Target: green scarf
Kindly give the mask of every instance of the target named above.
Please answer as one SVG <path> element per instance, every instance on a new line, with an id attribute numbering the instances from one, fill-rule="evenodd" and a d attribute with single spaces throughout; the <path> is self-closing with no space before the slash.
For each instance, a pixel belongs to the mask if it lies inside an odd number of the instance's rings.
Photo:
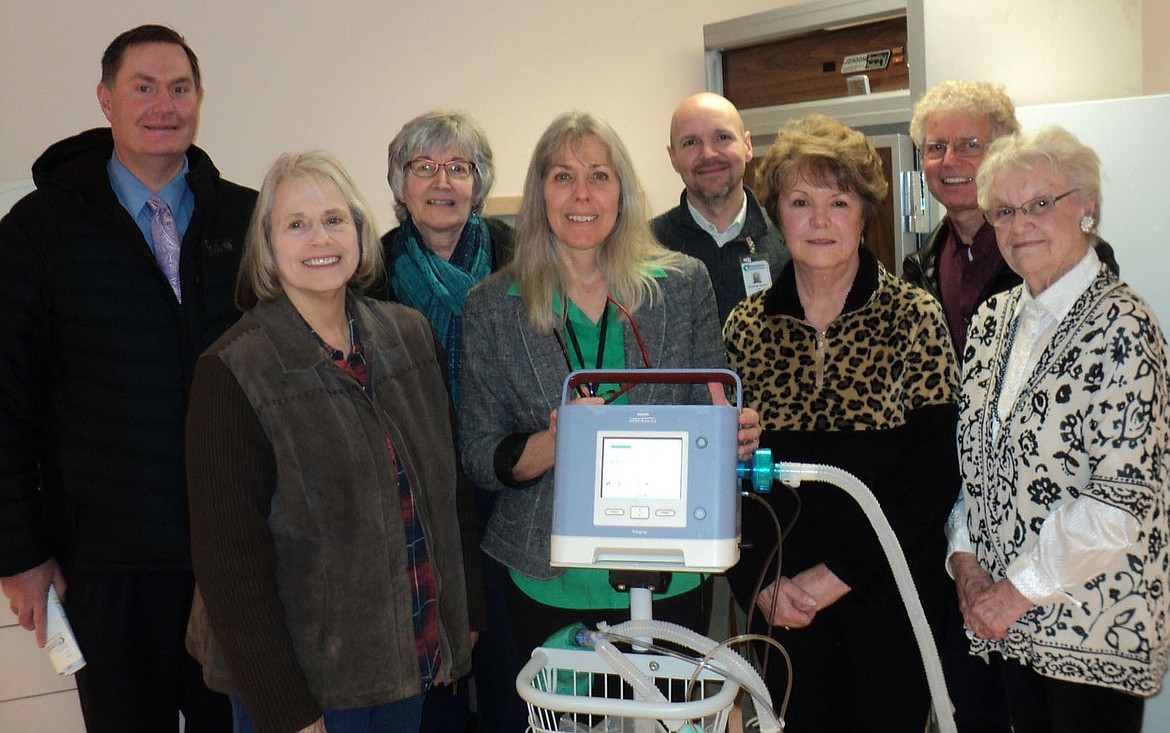
<path id="1" fill-rule="evenodd" d="M 492 272 L 492 248 L 488 227 L 476 214 L 472 213 L 449 260 L 445 260 L 427 248 L 417 228 L 409 218 L 398 228 L 390 247 L 391 285 L 398 301 L 423 313 L 437 333 L 447 355 L 451 394 L 456 403 L 461 361 L 461 324 L 464 300 L 470 288 Z"/>

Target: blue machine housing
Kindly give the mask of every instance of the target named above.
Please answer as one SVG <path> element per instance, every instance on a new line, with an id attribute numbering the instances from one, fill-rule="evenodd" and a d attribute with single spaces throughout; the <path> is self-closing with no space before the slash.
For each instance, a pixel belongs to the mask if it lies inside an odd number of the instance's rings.
<path id="1" fill-rule="evenodd" d="M 742 391 L 737 375 L 727 370 L 641 370 L 621 371 L 581 370 L 566 379 L 557 425 L 551 562 L 552 566 L 700 572 L 721 572 L 739 561 L 740 496 L 737 472 L 737 430 Z M 592 405 L 568 404 L 574 385 L 586 382 L 677 382 L 704 383 L 714 381 L 736 386 L 736 405 Z"/>

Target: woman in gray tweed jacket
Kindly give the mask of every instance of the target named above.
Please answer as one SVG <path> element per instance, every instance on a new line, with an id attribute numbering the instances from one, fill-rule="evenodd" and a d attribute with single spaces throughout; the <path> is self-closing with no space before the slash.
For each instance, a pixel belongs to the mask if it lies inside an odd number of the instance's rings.
<path id="1" fill-rule="evenodd" d="M 469 294 L 464 314 L 464 358 L 460 413 L 464 468 L 476 484 L 501 493 L 485 531 L 483 547 L 489 557 L 506 566 L 509 624 L 522 659 L 565 623 L 628 619 L 628 596 L 609 590 L 606 571 L 555 569 L 549 566 L 556 414 L 564 378 L 574 368 L 720 368 L 726 365 L 713 290 L 707 273 L 698 261 L 662 248 L 648 229 L 648 206 L 624 145 L 606 122 L 587 113 L 569 112 L 555 119 L 538 143 L 528 170 L 517 226 L 515 258 L 508 267 L 485 280 Z M 698 629 L 705 622 L 704 585 L 698 576 L 676 575 L 668 593 L 655 597 L 655 615 Z M 716 391 L 693 385 L 638 385 L 629 396 L 637 404 L 709 403 Z M 747 410 L 741 418 L 741 452 L 748 453 L 758 444 L 758 415 Z M 600 403 L 609 385 L 591 385 L 584 399 Z"/>

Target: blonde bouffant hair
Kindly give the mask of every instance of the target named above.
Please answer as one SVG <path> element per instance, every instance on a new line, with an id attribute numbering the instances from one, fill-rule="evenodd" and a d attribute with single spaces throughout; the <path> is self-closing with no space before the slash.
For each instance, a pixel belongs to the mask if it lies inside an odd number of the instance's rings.
<path id="1" fill-rule="evenodd" d="M 872 220 L 888 191 L 880 157 L 865 135 L 825 115 L 811 115 L 790 121 L 780 128 L 776 139 L 766 154 L 756 173 L 757 188 L 761 203 L 768 214 L 778 221 L 777 206 L 783 191 L 799 178 L 818 184 L 857 194 L 863 202 L 866 223 Z"/>

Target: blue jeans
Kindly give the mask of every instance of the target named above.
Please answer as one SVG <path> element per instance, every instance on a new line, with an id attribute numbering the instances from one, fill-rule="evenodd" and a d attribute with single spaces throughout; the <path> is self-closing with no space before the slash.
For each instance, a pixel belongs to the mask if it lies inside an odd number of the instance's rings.
<path id="1" fill-rule="evenodd" d="M 418 731 L 420 726 L 423 696 L 419 695 L 396 702 L 363 708 L 324 710 L 325 726 L 329 733 L 393 733 Z M 255 733 L 255 728 L 240 697 L 232 696 L 231 700 L 234 728 L 234 733 Z"/>

